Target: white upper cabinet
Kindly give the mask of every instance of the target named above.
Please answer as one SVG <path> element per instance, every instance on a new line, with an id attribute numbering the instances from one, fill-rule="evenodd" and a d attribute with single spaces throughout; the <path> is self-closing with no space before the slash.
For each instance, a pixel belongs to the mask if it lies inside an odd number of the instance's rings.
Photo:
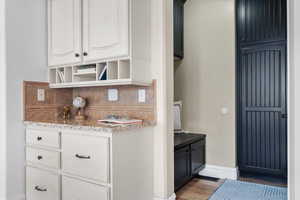
<path id="1" fill-rule="evenodd" d="M 76 87 L 119 85 L 148 85 L 152 83 L 151 68 L 151 1 L 147 0 L 48 0 L 49 30 L 49 64 L 48 75 L 51 88 Z"/>
<path id="2" fill-rule="evenodd" d="M 49 66 L 62 65 L 72 64 L 81 62 L 81 12 L 81 0 L 48 0 L 48 62 Z"/>
<path id="3" fill-rule="evenodd" d="M 129 4 L 128 0 L 84 0 L 83 3 L 83 55 L 84 55 L 83 59 L 87 62 L 112 58 L 124 57 L 129 56 Z"/>

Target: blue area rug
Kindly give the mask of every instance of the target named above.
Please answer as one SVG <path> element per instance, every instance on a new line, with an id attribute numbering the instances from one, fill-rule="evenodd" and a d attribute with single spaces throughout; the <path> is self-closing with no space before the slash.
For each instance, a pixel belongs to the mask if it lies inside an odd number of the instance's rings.
<path id="1" fill-rule="evenodd" d="M 220 186 L 217 190 L 209 199 L 210 200 L 286 200 L 288 199 L 287 194 L 287 188 L 277 187 L 270 186 L 252 183 L 242 182 L 240 181 L 226 180 L 224 184 Z"/>

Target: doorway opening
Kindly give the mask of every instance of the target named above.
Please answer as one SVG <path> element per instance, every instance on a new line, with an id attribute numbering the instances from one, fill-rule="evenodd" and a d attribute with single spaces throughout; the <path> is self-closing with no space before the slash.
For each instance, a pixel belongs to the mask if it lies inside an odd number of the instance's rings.
<path id="1" fill-rule="evenodd" d="M 209 198 L 219 186 L 224 184 L 224 179 L 235 179 L 242 182 L 262 184 L 287 188 L 287 151 L 288 147 L 287 136 L 287 0 L 263 0 L 259 1 L 247 0 L 223 0 L 219 1 L 203 0 L 174 0 L 174 100 L 181 105 L 179 111 L 174 108 L 175 125 L 181 124 L 173 129 L 181 132 L 176 136 L 184 134 L 184 137 L 202 134 L 205 139 L 204 150 L 192 149 L 193 142 L 182 146 L 187 149 L 174 148 L 175 188 L 179 199 L 189 200 L 188 196 L 202 195 L 204 200 Z M 202 166 L 194 170 L 193 150 L 203 157 L 197 161 Z M 175 133 L 175 145 L 177 145 Z"/>

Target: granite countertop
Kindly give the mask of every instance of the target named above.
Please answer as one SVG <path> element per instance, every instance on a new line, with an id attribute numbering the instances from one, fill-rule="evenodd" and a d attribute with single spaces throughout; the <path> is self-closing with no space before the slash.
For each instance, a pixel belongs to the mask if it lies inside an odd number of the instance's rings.
<path id="1" fill-rule="evenodd" d="M 124 125 L 112 126 L 108 124 L 101 123 L 97 121 L 89 120 L 81 121 L 83 122 L 72 120 L 49 120 L 45 121 L 24 121 L 24 124 L 28 126 L 42 127 L 47 128 L 55 128 L 64 129 L 64 128 L 68 129 L 86 131 L 90 131 L 109 132 L 111 133 L 116 132 L 120 132 L 129 130 L 155 126 L 156 124 L 155 122 L 145 121 L 141 123 L 136 124 Z"/>
<path id="2" fill-rule="evenodd" d="M 181 147 L 194 142 L 199 140 L 207 138 L 206 137 L 206 135 L 202 134 L 183 133 L 174 133 L 174 147 L 177 148 Z"/>

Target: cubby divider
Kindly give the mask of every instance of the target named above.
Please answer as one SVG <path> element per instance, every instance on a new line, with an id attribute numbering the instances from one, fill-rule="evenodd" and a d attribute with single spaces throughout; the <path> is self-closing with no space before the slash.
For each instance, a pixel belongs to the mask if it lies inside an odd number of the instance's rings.
<path id="1" fill-rule="evenodd" d="M 96 64 L 89 65 L 71 66 L 66 66 L 51 68 L 49 68 L 49 79 L 50 85 L 55 85 L 55 87 L 67 87 L 73 84 L 79 85 L 84 84 L 84 85 L 89 84 L 101 85 L 102 82 L 104 86 L 105 85 L 111 84 L 117 84 L 119 79 L 121 84 L 121 82 L 131 82 L 131 63 L 130 59 L 122 59 L 120 60 L 113 60 L 100 62 Z"/>

